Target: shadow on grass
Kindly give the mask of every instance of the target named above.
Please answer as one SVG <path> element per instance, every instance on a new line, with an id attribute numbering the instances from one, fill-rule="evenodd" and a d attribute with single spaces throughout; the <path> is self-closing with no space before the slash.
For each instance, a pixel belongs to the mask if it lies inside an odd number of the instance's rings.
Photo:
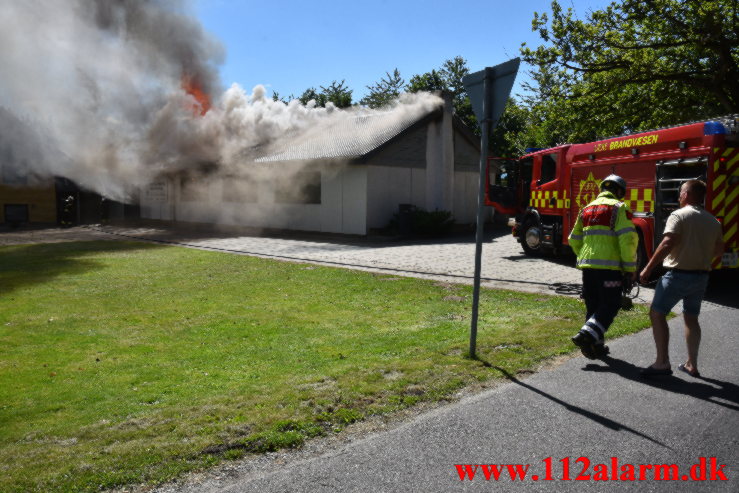
<path id="1" fill-rule="evenodd" d="M 639 374 L 642 368 L 622 360 L 608 356 L 602 360 L 606 366 L 590 362 L 582 369 L 586 371 L 615 373 L 624 378 L 659 389 L 689 396 L 710 402 L 739 412 L 739 386 L 729 382 L 702 377 L 693 378 L 700 381 L 687 381 L 673 375 L 644 378 Z"/>
<path id="2" fill-rule="evenodd" d="M 147 250 L 164 247 L 160 245 L 137 242 L 107 241 L 91 241 L 89 242 L 72 242 L 16 245 L 0 247 L 0 294 L 9 294 L 16 290 L 33 285 L 42 284 L 67 275 L 72 275 L 102 268 L 104 264 L 94 259 L 85 257 L 103 252 L 119 252 L 124 251 Z"/>
<path id="3" fill-rule="evenodd" d="M 614 431 L 623 431 L 631 433 L 663 447 L 670 449 L 672 448 L 663 443 L 630 427 L 591 411 L 578 406 L 573 405 L 565 401 L 547 393 L 527 383 L 520 380 L 503 368 L 494 365 L 480 358 L 474 358 L 487 367 L 499 371 L 504 377 L 513 383 L 544 397 L 561 406 L 573 413 L 578 414 Z"/>

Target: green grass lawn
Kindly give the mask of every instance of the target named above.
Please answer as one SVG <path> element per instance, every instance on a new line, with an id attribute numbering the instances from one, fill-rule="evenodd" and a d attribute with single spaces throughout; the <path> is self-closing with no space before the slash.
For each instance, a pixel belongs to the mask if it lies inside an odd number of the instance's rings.
<path id="1" fill-rule="evenodd" d="M 166 481 L 179 474 L 249 453 L 298 446 L 307 438 L 338 432 L 349 423 L 374 414 L 390 413 L 422 401 L 449 399 L 461 387 L 502 376 L 491 364 L 514 374 L 553 356 L 573 351 L 569 337 L 582 325 L 583 305 L 577 299 L 491 290 L 482 290 L 478 339 L 480 361 L 467 358 L 471 287 L 143 243 L 110 241 L 10 246 L 0 247 L 0 491 L 91 491 L 133 483 Z M 644 306 L 620 315 L 608 335 L 631 333 L 649 325 Z"/>

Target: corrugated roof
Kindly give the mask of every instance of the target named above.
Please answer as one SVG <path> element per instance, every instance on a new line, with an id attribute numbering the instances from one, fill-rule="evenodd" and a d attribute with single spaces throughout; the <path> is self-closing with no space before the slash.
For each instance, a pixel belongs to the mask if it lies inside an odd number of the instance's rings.
<path id="1" fill-rule="evenodd" d="M 301 160 L 343 159 L 360 157 L 378 148 L 430 114 L 441 106 L 441 99 L 437 98 L 432 103 L 399 104 L 390 110 L 365 110 L 358 112 L 336 110 L 334 115 L 307 128 L 290 132 L 278 141 L 263 149 L 255 150 L 256 157 L 254 161 L 260 163 Z"/>

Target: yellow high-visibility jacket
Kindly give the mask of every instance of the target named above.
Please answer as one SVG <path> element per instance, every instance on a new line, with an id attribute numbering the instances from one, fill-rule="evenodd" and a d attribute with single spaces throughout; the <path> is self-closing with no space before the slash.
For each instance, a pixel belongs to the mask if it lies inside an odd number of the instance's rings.
<path id="1" fill-rule="evenodd" d="M 621 202 L 609 191 L 602 191 L 597 198 L 582 209 L 574 226 L 569 236 L 569 243 L 577 257 L 577 268 L 584 268 L 618 270 L 626 272 L 634 272 L 636 268 L 636 254 L 638 246 L 638 235 L 631 219 L 633 216 L 627 205 Z"/>

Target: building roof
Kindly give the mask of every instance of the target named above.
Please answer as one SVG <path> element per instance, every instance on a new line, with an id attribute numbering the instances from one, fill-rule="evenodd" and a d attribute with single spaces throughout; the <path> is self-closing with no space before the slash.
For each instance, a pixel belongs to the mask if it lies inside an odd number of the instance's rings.
<path id="1" fill-rule="evenodd" d="M 283 138 L 265 147 L 254 150 L 257 157 L 253 160 L 259 163 L 319 160 L 343 160 L 361 157 L 378 149 L 413 126 L 441 112 L 442 100 L 437 97 L 414 101 L 412 104 L 401 103 L 387 110 L 369 110 L 351 111 L 335 110 L 330 117 L 316 122 L 316 125 L 286 133 Z"/>

